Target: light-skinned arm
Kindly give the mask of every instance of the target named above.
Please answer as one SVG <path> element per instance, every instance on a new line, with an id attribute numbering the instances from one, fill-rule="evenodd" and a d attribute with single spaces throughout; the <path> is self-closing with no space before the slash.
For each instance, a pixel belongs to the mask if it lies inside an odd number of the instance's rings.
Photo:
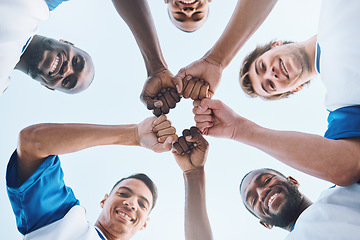
<path id="1" fill-rule="evenodd" d="M 238 115 L 234 111 L 219 100 L 205 99 L 201 101 L 195 101 L 193 110 L 197 127 L 205 134 L 216 137 L 221 137 L 235 140 L 259 149 L 286 164 L 305 173 L 334 183 L 341 186 L 351 185 L 360 179 L 360 138 L 354 138 L 333 140 L 317 135 L 291 131 L 282 131 L 274 130 L 262 127 Z"/>
<path id="2" fill-rule="evenodd" d="M 212 96 L 220 83 L 222 72 L 229 64 L 237 53 L 246 42 L 260 26 L 267 17 L 275 5 L 278 0 L 238 0 L 236 7 L 230 20 L 221 36 L 212 48 L 200 59 L 181 69 L 173 79 L 174 84 L 176 85 L 179 93 L 183 92 L 185 79 L 188 75 L 196 78 L 205 80 L 210 86 L 209 92 L 211 97 Z"/>
<path id="3" fill-rule="evenodd" d="M 22 130 L 19 135 L 17 152 L 18 156 L 18 167 L 20 182 L 24 182 L 41 164 L 49 155 L 57 155 L 75 152 L 91 147 L 103 145 L 118 145 L 141 146 L 157 152 L 171 151 L 172 143 L 177 140 L 176 130 L 167 119 L 164 114 L 158 118 L 154 117 L 147 118 L 139 124 L 119 125 L 73 124 L 72 123 L 64 124 L 49 123 L 33 125 Z"/>
<path id="4" fill-rule="evenodd" d="M 163 56 L 153 20 L 147 0 L 112 0 L 117 11 L 127 24 L 132 32 L 135 38 L 143 57 L 146 66 L 148 78 L 145 83 L 140 97 L 142 101 L 147 107 L 149 110 L 153 110 L 153 113 L 157 116 L 168 113 L 170 108 L 180 101 L 180 97 L 177 96 L 175 86 L 171 80 L 173 76 L 167 67 L 167 65 Z M 161 89 L 173 89 L 174 95 L 164 95 L 165 99 L 157 99 L 158 94 L 160 93 Z"/>
<path id="5" fill-rule="evenodd" d="M 206 161 L 209 145 L 207 141 L 203 137 L 197 128 L 193 127 L 189 130 L 187 129 L 183 131 L 183 136 L 179 137 L 178 141 L 173 144 L 173 153 L 176 160 L 183 173 L 185 188 L 185 234 L 186 240 L 209 240 L 213 239 L 211 228 L 206 209 L 205 188 L 205 179 L 204 166 Z"/>

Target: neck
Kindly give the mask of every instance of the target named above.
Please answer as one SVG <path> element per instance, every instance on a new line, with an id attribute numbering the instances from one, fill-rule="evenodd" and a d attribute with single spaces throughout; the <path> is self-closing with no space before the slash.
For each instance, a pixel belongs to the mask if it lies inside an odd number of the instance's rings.
<path id="1" fill-rule="evenodd" d="M 25 73 L 26 74 L 28 74 L 28 70 L 29 62 L 33 61 L 32 60 L 31 56 L 32 54 L 32 52 L 36 51 L 37 47 L 36 47 L 40 41 L 44 39 L 44 37 L 39 35 L 34 35 L 28 46 L 24 52 L 21 56 L 19 61 L 15 67 L 15 69 L 19 70 Z"/>
<path id="2" fill-rule="evenodd" d="M 98 219 L 95 224 L 95 225 L 103 234 L 106 238 L 108 240 L 127 240 L 130 238 L 127 238 L 124 234 L 119 236 L 116 236 L 109 231 L 99 220 L 100 219 Z"/>
<path id="3" fill-rule="evenodd" d="M 297 220 L 302 213 L 304 211 L 311 205 L 312 205 L 313 202 L 307 198 L 307 197 L 303 195 L 303 198 L 301 204 L 293 221 L 286 227 L 284 229 L 290 232 L 293 228 Z"/>
<path id="4" fill-rule="evenodd" d="M 317 34 L 309 39 L 303 42 L 302 43 L 309 60 L 309 72 L 312 76 L 313 77 L 317 74 L 316 71 L 315 67 L 315 63 L 316 55 L 315 57 L 316 52 Z"/>

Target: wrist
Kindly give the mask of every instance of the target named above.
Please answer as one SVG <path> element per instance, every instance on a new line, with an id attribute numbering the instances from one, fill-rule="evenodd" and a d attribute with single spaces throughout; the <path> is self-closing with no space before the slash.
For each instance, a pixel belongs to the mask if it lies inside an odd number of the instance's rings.
<path id="1" fill-rule="evenodd" d="M 168 71 L 167 65 L 164 60 L 154 59 L 150 59 L 148 60 L 149 64 L 146 64 L 148 77 L 149 77 L 162 72 L 164 71 Z"/>
<path id="2" fill-rule="evenodd" d="M 189 180 L 190 179 L 197 179 L 203 176 L 204 174 L 204 166 L 200 167 L 199 167 L 184 171 L 183 174 L 184 178 Z"/>
<path id="3" fill-rule="evenodd" d="M 220 68 L 222 72 L 222 70 L 228 65 L 225 65 L 223 60 L 221 56 L 222 55 L 217 54 L 210 50 L 202 57 L 203 60 Z"/>

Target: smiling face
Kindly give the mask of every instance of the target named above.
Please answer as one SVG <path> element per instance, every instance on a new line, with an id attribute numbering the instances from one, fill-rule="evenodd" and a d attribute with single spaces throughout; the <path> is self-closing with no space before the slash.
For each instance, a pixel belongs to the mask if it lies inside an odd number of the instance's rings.
<path id="1" fill-rule="evenodd" d="M 287 179 L 283 176 L 273 171 L 265 169 L 258 169 L 260 170 L 255 170 L 249 173 L 243 180 L 240 191 L 243 203 L 248 210 L 261 220 L 262 224 L 277 226 L 283 228 L 287 227 L 295 219 L 301 204 L 303 197 L 296 186 L 297 182 L 296 180 L 290 177 Z"/>
<path id="2" fill-rule="evenodd" d="M 92 82 L 94 75 L 94 68 L 93 63 L 89 55 L 85 52 L 64 41 L 59 41 L 44 37 L 34 45 L 29 46 L 29 51 L 27 50 L 26 58 L 29 59 L 27 73 L 34 79 L 51 89 L 55 89 L 67 93 L 77 93 L 86 89 Z"/>
<path id="3" fill-rule="evenodd" d="M 312 78 L 314 74 L 311 69 L 309 58 L 304 49 L 299 47 L 295 44 L 289 44 L 283 45 L 281 41 L 276 41 L 271 45 L 271 49 L 258 57 L 251 63 L 248 74 L 254 91 L 259 95 L 263 97 L 269 97 L 288 92 L 296 92 L 301 90 L 301 86 Z"/>
<path id="4" fill-rule="evenodd" d="M 169 16 L 174 25 L 180 29 L 186 32 L 192 32 L 198 29 L 206 20 L 208 16 L 209 8 L 209 3 L 211 0 L 165 0 L 165 3 L 168 3 L 168 8 Z"/>
<path id="5" fill-rule="evenodd" d="M 103 209 L 98 219 L 102 232 L 107 236 L 111 236 L 115 238 L 128 239 L 132 237 L 137 231 L 145 228 L 148 220 L 148 216 L 152 207 L 153 197 L 151 192 L 144 182 L 140 180 L 131 178 L 122 181 L 111 191 L 110 196 L 106 195 L 104 199 L 100 202 Z"/>

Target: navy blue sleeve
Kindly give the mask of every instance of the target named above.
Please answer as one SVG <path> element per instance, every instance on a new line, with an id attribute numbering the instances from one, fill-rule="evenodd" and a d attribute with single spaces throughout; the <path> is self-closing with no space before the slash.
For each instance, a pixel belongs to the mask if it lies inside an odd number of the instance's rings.
<path id="1" fill-rule="evenodd" d="M 8 196 L 12 206 L 13 211 L 16 217 L 16 221 L 19 232 L 24 235 L 56 221 L 64 217 L 69 210 L 74 206 L 79 204 L 79 200 L 76 199 L 72 189 L 66 186 L 63 179 L 63 172 L 61 168 L 59 156 L 48 156 L 38 168 L 23 184 L 19 186 L 17 163 L 18 162 L 18 158 L 16 150 L 11 157 L 7 167 L 6 178 Z"/>
<path id="2" fill-rule="evenodd" d="M 330 139 L 339 139 L 355 137 L 360 137 L 360 106 L 358 105 L 356 106 L 352 106 L 340 108 L 336 110 L 329 113 L 328 120 L 328 129 L 324 136 Z"/>

